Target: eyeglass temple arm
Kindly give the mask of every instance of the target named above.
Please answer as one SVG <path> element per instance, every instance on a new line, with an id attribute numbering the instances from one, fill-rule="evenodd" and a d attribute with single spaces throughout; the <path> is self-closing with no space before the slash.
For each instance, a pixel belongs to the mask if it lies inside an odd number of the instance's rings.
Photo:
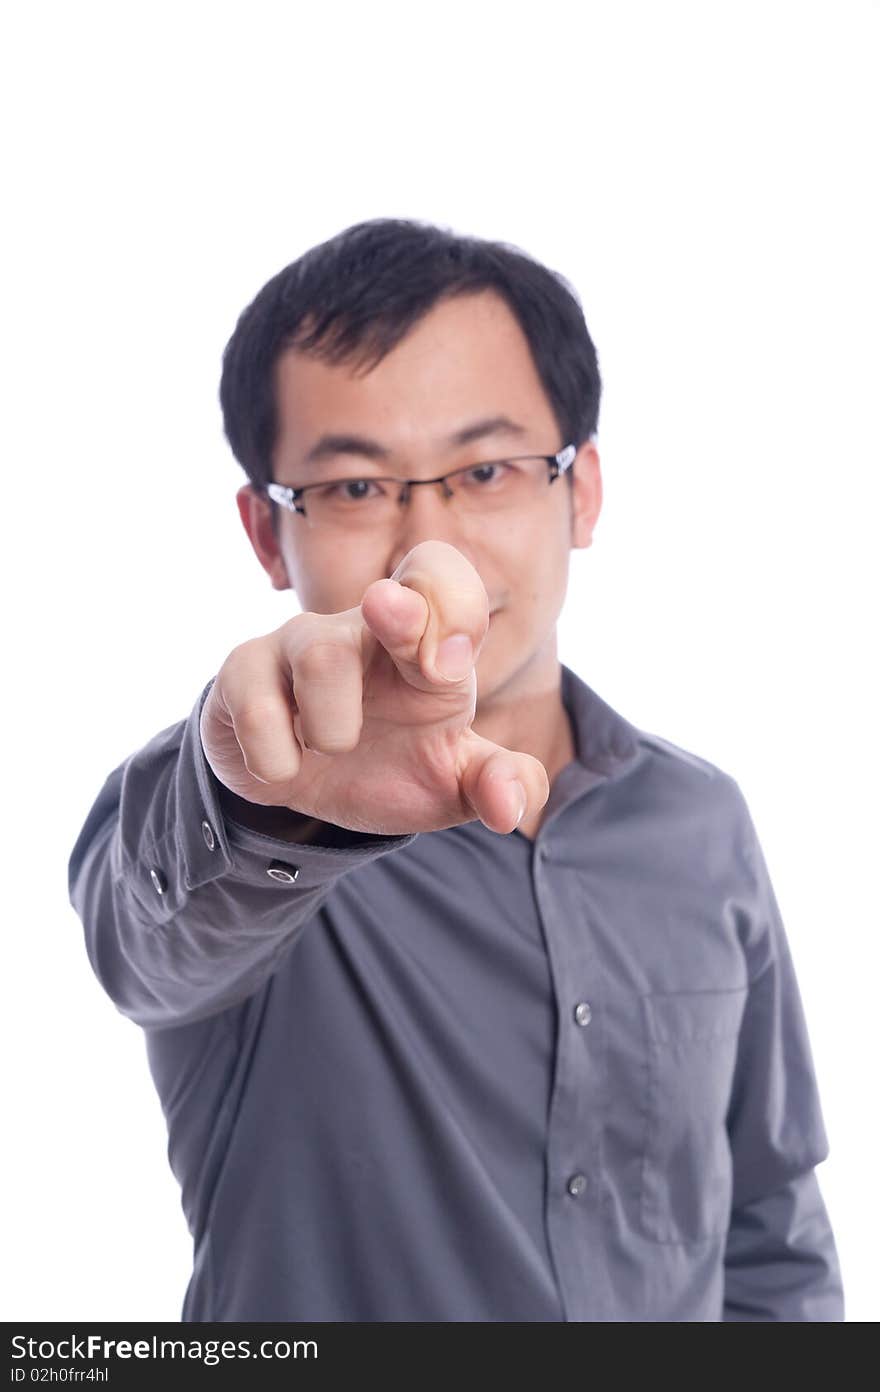
<path id="1" fill-rule="evenodd" d="M 298 506 L 297 501 L 303 490 L 294 488 L 274 482 L 270 482 L 265 487 L 266 494 L 275 502 L 291 511 L 299 512 L 304 515 L 304 508 Z"/>
<path id="2" fill-rule="evenodd" d="M 562 473 L 566 472 L 571 466 L 576 456 L 576 448 L 574 444 L 569 444 L 558 453 L 552 457 L 552 463 L 556 465 L 555 472 L 551 472 L 551 481 Z"/>

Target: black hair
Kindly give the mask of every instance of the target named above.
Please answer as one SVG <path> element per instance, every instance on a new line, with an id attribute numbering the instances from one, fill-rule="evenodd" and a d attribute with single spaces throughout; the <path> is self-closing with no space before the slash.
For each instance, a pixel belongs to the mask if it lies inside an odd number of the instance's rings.
<path id="1" fill-rule="evenodd" d="M 560 444 L 581 444 L 596 435 L 601 389 L 596 351 L 586 325 L 580 300 L 569 282 L 512 245 L 464 235 L 418 220 L 378 218 L 356 224 L 315 246 L 269 280 L 241 315 L 223 354 L 220 396 L 225 433 L 234 454 L 253 484 L 264 485 L 272 479 L 272 457 L 277 431 L 273 370 L 279 354 L 291 345 L 332 364 L 349 361 L 369 372 L 438 301 L 457 295 L 492 290 L 504 298 L 522 327 L 560 430 Z"/>

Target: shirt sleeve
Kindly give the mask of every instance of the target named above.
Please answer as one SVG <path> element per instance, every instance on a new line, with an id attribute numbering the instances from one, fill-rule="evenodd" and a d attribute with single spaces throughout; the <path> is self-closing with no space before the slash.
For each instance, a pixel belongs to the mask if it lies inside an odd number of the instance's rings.
<path id="1" fill-rule="evenodd" d="M 214 679 L 203 691 L 188 718 L 163 731 L 111 773 L 90 810 L 68 861 L 68 896 L 83 925 L 87 953 L 96 976 L 121 1013 L 147 1029 L 193 1023 L 241 1002 L 266 982 L 340 877 L 414 840 L 416 835 L 349 837 L 344 845 L 297 844 L 241 826 L 223 813 L 218 782 L 204 754 L 199 729 L 201 710 Z"/>
<path id="2" fill-rule="evenodd" d="M 740 846 L 748 887 L 736 911 L 751 975 L 727 1119 L 733 1166 L 733 1195 L 725 1261 L 724 1321 L 843 1321 L 844 1301 L 837 1250 L 814 1168 L 828 1156 L 829 1150 L 802 1003 L 784 926 L 753 821 L 743 803 L 744 831 Z"/>

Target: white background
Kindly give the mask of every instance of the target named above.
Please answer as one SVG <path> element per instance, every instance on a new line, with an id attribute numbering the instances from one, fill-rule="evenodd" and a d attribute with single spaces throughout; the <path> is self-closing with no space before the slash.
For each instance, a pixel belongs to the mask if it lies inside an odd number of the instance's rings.
<path id="1" fill-rule="evenodd" d="M 580 293 L 606 385 L 598 435 L 606 497 L 593 548 L 574 553 L 559 654 L 628 719 L 717 763 L 740 782 L 757 824 L 789 935 L 808 1019 L 832 1154 L 818 1172 L 839 1242 L 851 1320 L 877 1320 L 877 776 L 878 271 L 877 147 L 880 10 L 868 0 L 535 4 L 333 5 L 321 19 L 297 5 L 184 3 L 34 5 L 6 9 L 0 89 L 5 108 L 3 306 L 5 753 L 3 917 L 6 952 L 4 1319 L 178 1319 L 192 1256 L 140 1030 L 117 1013 L 92 976 L 67 891 L 67 855 L 107 773 L 160 729 L 184 717 L 232 647 L 295 613 L 293 594 L 273 592 L 242 531 L 233 496 L 244 477 L 224 443 L 216 397 L 221 353 L 239 312 L 271 275 L 318 241 L 367 216 L 412 216 L 513 243 L 563 273 Z"/>

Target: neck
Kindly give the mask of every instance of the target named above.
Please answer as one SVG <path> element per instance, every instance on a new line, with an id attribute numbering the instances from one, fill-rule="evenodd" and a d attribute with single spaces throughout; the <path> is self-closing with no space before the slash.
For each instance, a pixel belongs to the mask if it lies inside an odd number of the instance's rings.
<path id="1" fill-rule="evenodd" d="M 483 701 L 479 699 L 472 727 L 477 734 L 505 748 L 530 754 L 545 766 L 551 785 L 559 772 L 577 756 L 574 734 L 561 694 L 561 669 L 556 650 L 555 630 L 545 648 Z"/>

